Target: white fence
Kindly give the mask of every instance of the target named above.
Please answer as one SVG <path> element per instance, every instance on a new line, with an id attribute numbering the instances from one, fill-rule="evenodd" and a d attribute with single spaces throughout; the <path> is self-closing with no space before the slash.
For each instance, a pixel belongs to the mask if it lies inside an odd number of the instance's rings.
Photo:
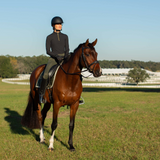
<path id="1" fill-rule="evenodd" d="M 160 88 L 160 85 L 143 85 L 145 86 L 139 85 L 141 86 L 137 85 L 139 86 L 135 85 L 126 85 L 114 83 L 83 83 L 83 86 L 90 87 L 115 87 L 124 88 L 122 87 L 127 88 Z"/>
<path id="2" fill-rule="evenodd" d="M 16 80 L 23 80 L 21 79 L 16 78 L 12 79 L 2 79 L 2 83 L 3 82 L 11 84 L 15 84 L 24 85 L 29 85 L 31 83 L 27 82 L 13 82 Z"/>
<path id="3" fill-rule="evenodd" d="M 118 82 L 120 83 L 84 83 L 82 84 L 85 88 L 85 86 L 90 87 L 121 87 L 132 88 L 130 87 L 139 88 L 160 88 L 160 85 L 147 85 L 141 86 L 143 85 L 138 86 L 134 85 L 124 85 L 126 84 L 121 82 L 125 82 L 124 79 L 125 79 L 124 77 L 122 78 L 115 77 L 115 80 L 112 76 L 112 78 L 108 79 L 110 78 L 107 78 L 107 81 Z M 2 82 L 13 84 L 26 85 L 30 85 L 30 83 L 28 82 L 16 82 L 14 81 L 28 80 L 30 77 L 30 75 L 27 75 L 23 76 L 19 76 L 19 78 L 12 78 L 2 79 Z M 155 84 L 160 84 L 160 80 L 159 82 L 153 81 L 152 83 L 151 81 L 149 82 L 139 83 L 142 84 L 148 84 L 146 83 L 152 84 L 150 83 Z M 92 78 L 93 80 L 91 81 L 95 81 L 98 79 Z M 105 80 L 103 80 L 101 79 L 101 82 Z"/>
<path id="4" fill-rule="evenodd" d="M 15 82 L 13 81 L 18 81 L 27 80 L 31 77 L 30 76 L 29 74 L 24 74 L 26 75 L 19 75 L 18 74 L 19 78 L 10 78 L 2 79 L 2 82 L 9 83 L 9 84 L 13 84 L 26 85 L 30 85 L 30 83 L 28 82 Z"/>

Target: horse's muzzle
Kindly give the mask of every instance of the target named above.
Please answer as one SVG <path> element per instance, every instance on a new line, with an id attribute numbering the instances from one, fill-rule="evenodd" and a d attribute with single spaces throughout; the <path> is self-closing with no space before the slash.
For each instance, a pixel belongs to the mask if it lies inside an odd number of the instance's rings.
<path id="1" fill-rule="evenodd" d="M 95 77 L 100 77 L 102 75 L 102 71 L 101 67 L 98 68 L 93 71 L 94 78 Z"/>

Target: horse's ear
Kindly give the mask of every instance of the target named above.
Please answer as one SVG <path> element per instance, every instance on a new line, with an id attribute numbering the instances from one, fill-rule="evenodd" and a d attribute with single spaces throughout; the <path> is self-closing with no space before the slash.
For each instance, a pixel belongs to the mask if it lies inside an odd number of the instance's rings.
<path id="1" fill-rule="evenodd" d="M 89 43 L 89 39 L 87 39 L 85 43 L 86 48 L 87 47 Z"/>
<path id="2" fill-rule="evenodd" d="M 92 41 L 92 46 L 95 46 L 97 42 L 97 38 L 93 43 Z"/>

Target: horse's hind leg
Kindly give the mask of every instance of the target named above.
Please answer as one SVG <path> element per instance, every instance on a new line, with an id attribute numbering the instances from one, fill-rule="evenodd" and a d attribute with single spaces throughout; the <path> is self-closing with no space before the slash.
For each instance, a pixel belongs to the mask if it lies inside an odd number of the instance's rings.
<path id="1" fill-rule="evenodd" d="M 40 128 L 40 143 L 43 143 L 44 141 L 43 131 L 42 120 L 41 107 L 41 106 L 38 102 L 38 109 L 36 110 L 38 117 L 39 124 Z M 42 133 L 42 134 L 41 135 L 41 133 Z"/>
<path id="2" fill-rule="evenodd" d="M 39 98 L 38 94 L 35 94 L 34 102 L 37 115 L 37 117 L 39 125 L 40 130 L 43 131 L 42 124 L 42 117 L 41 110 L 41 106 L 39 102 Z M 40 141 L 41 143 L 41 139 L 40 137 Z"/>
<path id="3" fill-rule="evenodd" d="M 45 118 L 46 118 L 47 113 L 51 106 L 51 103 L 45 103 L 45 104 L 41 112 L 42 116 L 42 125 L 40 131 L 40 143 L 44 143 L 45 139 L 43 130 Z"/>
<path id="4" fill-rule="evenodd" d="M 51 103 L 45 103 L 43 108 L 41 112 L 42 116 L 42 126 L 44 126 L 44 122 L 47 115 L 47 113 L 49 110 L 51 106 Z"/>

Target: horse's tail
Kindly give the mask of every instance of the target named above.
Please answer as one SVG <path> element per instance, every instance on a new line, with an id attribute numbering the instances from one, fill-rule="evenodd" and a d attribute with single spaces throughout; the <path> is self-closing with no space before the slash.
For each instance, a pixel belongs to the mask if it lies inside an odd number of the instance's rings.
<path id="1" fill-rule="evenodd" d="M 28 98 L 28 103 L 25 111 L 23 116 L 22 117 L 21 123 L 22 125 L 31 129 L 41 128 L 40 127 L 40 123 L 39 125 L 38 117 L 35 106 L 34 105 L 34 100 L 32 96 L 31 91 L 30 92 Z"/>

